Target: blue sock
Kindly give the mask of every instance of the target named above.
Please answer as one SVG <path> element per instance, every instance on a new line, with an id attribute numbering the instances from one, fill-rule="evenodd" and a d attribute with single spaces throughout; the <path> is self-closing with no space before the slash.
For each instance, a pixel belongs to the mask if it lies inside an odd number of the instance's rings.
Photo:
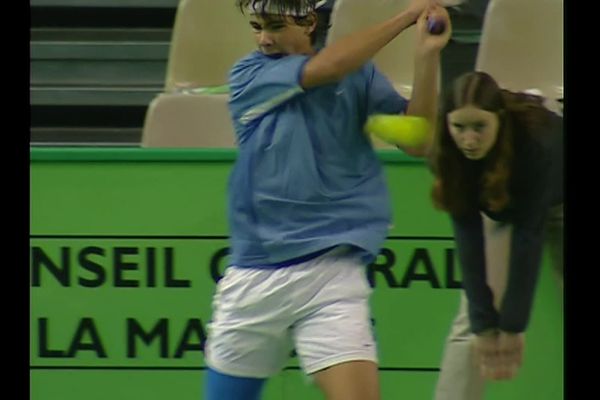
<path id="1" fill-rule="evenodd" d="M 223 374 L 208 368 L 205 380 L 204 389 L 204 400 L 259 400 L 262 389 L 266 379 L 262 378 L 253 378 L 237 377 Z"/>

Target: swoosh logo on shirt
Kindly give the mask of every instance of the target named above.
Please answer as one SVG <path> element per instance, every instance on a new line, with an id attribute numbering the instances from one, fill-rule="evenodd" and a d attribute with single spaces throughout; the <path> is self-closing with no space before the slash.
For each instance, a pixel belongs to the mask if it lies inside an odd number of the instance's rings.
<path id="1" fill-rule="evenodd" d="M 275 97 L 252 108 L 242 115 L 239 120 L 241 124 L 246 125 L 248 124 L 260 116 L 265 114 L 277 106 L 283 103 L 292 97 L 300 93 L 303 93 L 304 91 L 301 86 L 297 86 Z"/>

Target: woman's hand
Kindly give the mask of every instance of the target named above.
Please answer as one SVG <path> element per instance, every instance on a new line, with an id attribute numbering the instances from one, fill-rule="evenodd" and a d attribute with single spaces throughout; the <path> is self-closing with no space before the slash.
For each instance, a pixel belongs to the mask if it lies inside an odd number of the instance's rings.
<path id="1" fill-rule="evenodd" d="M 524 347 L 524 333 L 510 333 L 501 331 L 498 337 L 498 346 L 499 362 L 500 368 L 497 373 L 498 379 L 511 379 L 515 377 L 522 364 Z"/>
<path id="2" fill-rule="evenodd" d="M 494 329 L 483 332 L 476 335 L 473 342 L 473 350 L 474 362 L 483 378 L 492 379 L 499 365 L 498 364 L 499 360 L 498 353 L 499 345 L 498 341 L 499 335 L 498 331 Z"/>
<path id="3" fill-rule="evenodd" d="M 473 344 L 475 362 L 483 378 L 491 380 L 508 380 L 514 378 L 522 363 L 524 347 L 524 333 L 514 333 L 492 330 L 476 335 Z"/>

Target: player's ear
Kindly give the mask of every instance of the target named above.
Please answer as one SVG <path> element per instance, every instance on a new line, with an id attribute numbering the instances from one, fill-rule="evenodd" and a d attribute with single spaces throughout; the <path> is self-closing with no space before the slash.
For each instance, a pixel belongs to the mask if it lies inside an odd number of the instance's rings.
<path id="1" fill-rule="evenodd" d="M 315 31 L 317 24 L 317 15 L 315 12 L 311 12 L 307 17 L 308 24 L 305 29 L 305 34 L 310 35 Z"/>

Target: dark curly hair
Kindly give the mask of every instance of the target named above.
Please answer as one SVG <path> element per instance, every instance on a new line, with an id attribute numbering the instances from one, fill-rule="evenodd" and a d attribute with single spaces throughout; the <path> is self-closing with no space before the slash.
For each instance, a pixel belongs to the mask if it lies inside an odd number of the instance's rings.
<path id="1" fill-rule="evenodd" d="M 244 15 L 250 7 L 254 8 L 262 18 L 269 19 L 274 17 L 281 18 L 285 16 L 287 12 L 292 11 L 299 13 L 309 8 L 314 10 L 318 0 L 271 0 L 267 1 L 261 0 L 236 0 L 236 5 Z M 311 34 L 311 44 L 314 45 L 319 37 L 323 37 L 327 32 L 330 26 L 328 22 L 325 18 L 320 18 L 318 11 L 304 16 L 292 17 L 295 23 L 300 26 L 311 26 L 316 20 L 316 28 Z M 279 12 L 274 15 L 271 10 L 276 10 Z M 265 11 L 267 4 L 269 7 L 269 12 Z"/>

